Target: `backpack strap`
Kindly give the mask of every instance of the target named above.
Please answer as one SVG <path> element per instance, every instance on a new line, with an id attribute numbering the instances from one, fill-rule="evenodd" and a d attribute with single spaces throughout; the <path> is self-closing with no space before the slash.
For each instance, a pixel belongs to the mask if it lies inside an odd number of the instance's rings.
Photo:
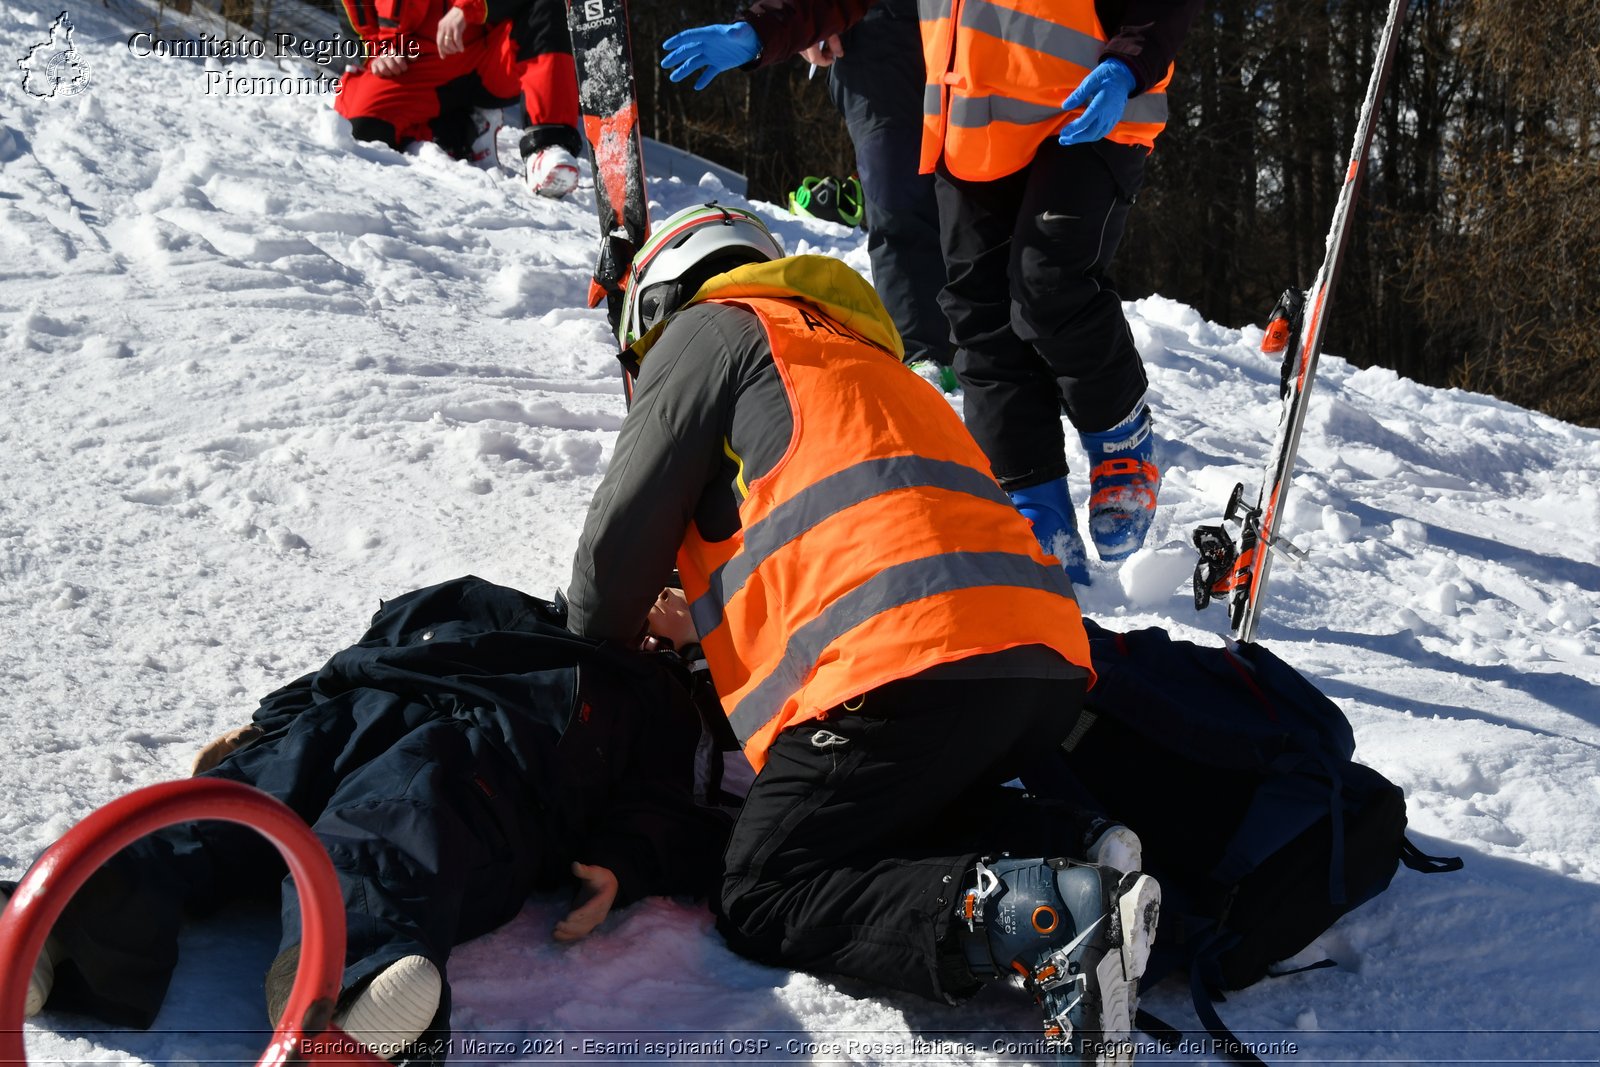
<path id="1" fill-rule="evenodd" d="M 1206 1032 L 1217 1044 L 1209 1051 L 1240 1067 L 1266 1067 L 1265 1062 L 1249 1050 L 1223 1022 L 1215 1007 L 1215 1002 L 1206 985 L 1205 972 L 1229 941 L 1227 939 L 1215 938 L 1196 954 L 1190 973 L 1191 995 L 1196 1013 Z"/>
<path id="2" fill-rule="evenodd" d="M 1465 862 L 1459 857 L 1435 857 L 1422 852 L 1407 838 L 1402 838 L 1400 858 L 1406 867 L 1423 874 L 1432 874 L 1456 871 L 1463 868 Z"/>
<path id="3" fill-rule="evenodd" d="M 1183 1032 L 1143 1008 L 1138 1008 L 1134 1021 L 1140 1030 L 1155 1040 L 1168 1052 L 1177 1051 L 1183 1040 Z"/>
<path id="4" fill-rule="evenodd" d="M 1268 970 L 1265 975 L 1266 978 L 1279 978 L 1315 970 L 1337 967 L 1337 962 L 1329 957 L 1318 961 L 1301 966 L 1280 970 Z"/>

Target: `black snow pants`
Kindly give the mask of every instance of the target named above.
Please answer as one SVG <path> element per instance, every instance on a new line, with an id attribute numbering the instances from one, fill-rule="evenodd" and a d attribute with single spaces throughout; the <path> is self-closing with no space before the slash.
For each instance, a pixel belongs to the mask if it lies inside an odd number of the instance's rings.
<path id="1" fill-rule="evenodd" d="M 1002 489 L 1026 488 L 1067 474 L 1061 412 L 1079 432 L 1102 432 L 1128 416 L 1145 392 L 1148 380 L 1108 272 L 1142 179 L 1147 149 L 1108 142 L 1062 146 L 1051 136 L 1024 170 L 993 181 L 973 182 L 953 177 L 940 163 L 935 184 L 948 283 L 941 297 L 957 349 L 955 368 L 963 389 L 965 423 L 988 457 Z"/>
<path id="2" fill-rule="evenodd" d="M 908 360 L 928 359 L 950 365 L 953 355 L 949 326 L 938 300 L 945 282 L 933 175 L 919 174 L 925 73 L 915 0 L 883 0 L 869 9 L 863 20 L 840 37 L 844 56 L 830 68 L 829 93 L 845 120 L 855 150 L 858 173 L 866 203 L 866 225 L 874 285 L 904 341 Z"/>
<path id="3" fill-rule="evenodd" d="M 739 815 L 726 854 L 718 925 L 733 949 L 751 958 L 780 967 L 841 974 L 951 1002 L 978 989 L 951 928 L 957 897 L 977 858 L 1006 851 L 1029 856 L 1081 855 L 1088 815 L 1062 802 L 1041 800 L 1004 785 L 1061 742 L 1077 719 L 1085 687 L 1083 679 L 911 679 L 888 684 L 866 695 L 858 710 L 836 709 L 825 718 L 787 728 L 778 735 Z"/>

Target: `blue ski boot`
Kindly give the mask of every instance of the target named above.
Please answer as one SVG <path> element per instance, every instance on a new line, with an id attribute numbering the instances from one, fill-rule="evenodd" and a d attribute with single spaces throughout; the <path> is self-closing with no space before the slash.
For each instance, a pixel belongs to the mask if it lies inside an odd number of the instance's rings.
<path id="1" fill-rule="evenodd" d="M 975 866 L 974 882 L 958 900 L 956 925 L 972 974 L 981 979 L 1017 971 L 1043 1011 L 1045 1036 L 1058 1050 L 1060 1062 L 1107 1067 L 1130 1067 L 1134 1057 L 1133 1030 L 1139 979 L 1143 976 L 1154 939 L 1160 906 L 1160 887 L 1149 875 L 1066 859 L 1020 859 L 1004 856 Z"/>
<path id="2" fill-rule="evenodd" d="M 1064 478 L 1009 492 L 1008 496 L 1017 508 L 1032 524 L 1035 535 L 1046 554 L 1056 557 L 1074 586 L 1089 586 L 1090 580 L 1085 546 L 1078 531 L 1075 513 Z"/>
<path id="3" fill-rule="evenodd" d="M 1079 434 L 1091 466 L 1091 494 L 1089 504 L 1089 533 L 1101 561 L 1122 561 L 1142 546 L 1154 517 L 1160 483 L 1160 469 L 1153 463 L 1154 445 L 1149 407 L 1141 404 L 1129 417 L 1104 432 Z"/>

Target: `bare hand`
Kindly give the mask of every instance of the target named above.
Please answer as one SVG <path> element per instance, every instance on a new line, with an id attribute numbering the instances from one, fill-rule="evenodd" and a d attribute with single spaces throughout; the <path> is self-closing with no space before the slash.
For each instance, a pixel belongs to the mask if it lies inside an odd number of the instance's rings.
<path id="1" fill-rule="evenodd" d="M 404 57 L 397 55 L 379 55 L 371 58 L 367 64 L 367 69 L 374 75 L 385 78 L 396 78 L 401 76 L 409 69 L 409 62 Z"/>
<path id="2" fill-rule="evenodd" d="M 574 862 L 571 869 L 580 882 L 575 899 L 575 906 L 566 918 L 556 924 L 553 931 L 553 939 L 559 942 L 574 942 L 587 936 L 607 917 L 618 891 L 617 877 L 610 869 L 596 865 L 586 865 Z"/>
<path id="3" fill-rule="evenodd" d="M 247 742 L 253 740 L 261 734 L 260 727 L 250 724 L 227 732 L 207 743 L 194 758 L 191 769 L 191 775 L 197 775 L 214 768 L 233 752 Z"/>
<path id="4" fill-rule="evenodd" d="M 806 48 L 800 52 L 801 57 L 817 67 L 821 68 L 830 66 L 838 59 L 844 56 L 838 35 L 832 35 L 824 41 Z"/>
<path id="5" fill-rule="evenodd" d="M 686 598 L 682 590 L 668 587 L 663 590 L 647 615 L 646 628 L 648 633 L 641 647 L 646 651 L 655 651 L 662 647 L 682 648 L 699 640 L 698 635 L 690 614 Z M 663 640 L 670 642 L 670 646 L 664 645 Z"/>
<path id="6" fill-rule="evenodd" d="M 441 18 L 437 26 L 436 45 L 438 53 L 442 58 L 464 51 L 467 26 L 467 21 L 464 11 L 457 7 L 453 7 Z"/>

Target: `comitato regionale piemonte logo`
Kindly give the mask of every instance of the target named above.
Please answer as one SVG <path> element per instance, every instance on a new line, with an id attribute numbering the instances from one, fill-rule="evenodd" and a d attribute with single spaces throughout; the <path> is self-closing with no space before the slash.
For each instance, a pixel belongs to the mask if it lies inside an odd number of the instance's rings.
<path id="1" fill-rule="evenodd" d="M 73 41 L 73 25 L 67 11 L 63 11 L 50 23 L 48 40 L 32 47 L 18 62 L 23 71 L 23 88 L 30 95 L 41 98 L 68 97 L 80 95 L 88 89 L 89 81 L 87 68 Z"/>

